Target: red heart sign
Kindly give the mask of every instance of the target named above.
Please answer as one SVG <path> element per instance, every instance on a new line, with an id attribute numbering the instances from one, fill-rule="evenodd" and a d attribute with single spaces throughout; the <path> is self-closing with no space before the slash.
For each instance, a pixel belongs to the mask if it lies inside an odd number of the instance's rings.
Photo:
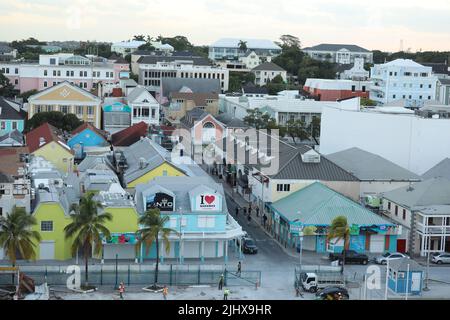
<path id="1" fill-rule="evenodd" d="M 205 196 L 205 201 L 209 204 L 213 203 L 215 199 L 215 196 L 213 195 L 208 195 L 210 196 Z"/>

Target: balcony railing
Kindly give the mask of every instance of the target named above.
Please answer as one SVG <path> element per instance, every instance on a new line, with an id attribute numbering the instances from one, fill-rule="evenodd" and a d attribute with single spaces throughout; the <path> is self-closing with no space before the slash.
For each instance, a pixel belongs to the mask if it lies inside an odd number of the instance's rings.
<path id="1" fill-rule="evenodd" d="M 432 225 L 426 226 L 420 223 L 417 223 L 417 230 L 423 234 L 442 235 L 442 234 L 449 235 L 450 235 L 450 226 L 434 226 Z"/>

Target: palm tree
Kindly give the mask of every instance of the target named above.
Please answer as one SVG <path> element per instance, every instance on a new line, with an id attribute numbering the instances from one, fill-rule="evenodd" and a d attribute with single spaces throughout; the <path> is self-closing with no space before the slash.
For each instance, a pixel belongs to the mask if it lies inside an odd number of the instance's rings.
<path id="1" fill-rule="evenodd" d="M 139 224 L 143 227 L 136 232 L 138 240 L 136 247 L 137 250 L 144 243 L 146 247 L 146 253 L 148 254 L 153 242 L 155 242 L 156 248 L 156 263 L 154 280 L 154 284 L 149 288 L 153 290 L 158 290 L 159 288 L 157 284 L 158 282 L 159 258 L 159 236 L 161 235 L 162 240 L 165 247 L 166 253 L 170 253 L 170 243 L 168 236 L 172 233 L 179 234 L 176 230 L 169 228 L 165 227 L 166 223 L 170 220 L 168 216 L 161 216 L 159 209 L 155 208 L 151 208 L 145 212 L 146 213 L 139 218 Z"/>
<path id="2" fill-rule="evenodd" d="M 15 267 L 17 259 L 17 253 L 20 253 L 20 255 L 23 259 L 32 260 L 36 260 L 35 242 L 40 242 L 41 238 L 40 234 L 36 231 L 31 230 L 31 227 L 37 224 L 35 217 L 27 214 L 24 208 L 19 208 L 14 206 L 10 214 L 6 217 L 0 217 L 0 245 L 3 249 L 5 254 L 10 261 L 13 267 Z M 14 284 L 14 275 L 13 273 L 12 278 Z"/>
<path id="3" fill-rule="evenodd" d="M 327 236 L 328 240 L 334 239 L 338 240 L 343 239 L 344 241 L 344 247 L 342 261 L 342 267 L 341 272 L 343 273 L 344 269 L 346 254 L 346 249 L 347 251 L 349 247 L 350 237 L 350 228 L 348 224 L 347 219 L 345 216 L 337 216 L 337 217 L 333 219 L 332 223 L 329 229 L 329 232 Z"/>
<path id="4" fill-rule="evenodd" d="M 88 278 L 88 261 L 93 249 L 96 256 L 100 255 L 102 248 L 102 238 L 101 234 L 108 239 L 110 238 L 110 233 L 109 228 L 105 227 L 105 223 L 112 220 L 112 216 L 110 213 L 106 212 L 99 213 L 98 211 L 104 207 L 97 201 L 93 199 L 95 193 L 90 193 L 81 198 L 79 205 L 72 206 L 72 209 L 75 213 L 71 215 L 72 222 L 64 228 L 65 234 L 65 238 L 69 239 L 73 237 L 73 243 L 71 247 L 72 255 L 75 256 L 78 250 L 82 248 L 85 262 L 85 286 L 86 290 L 89 289 Z"/>
<path id="5" fill-rule="evenodd" d="M 243 51 L 241 52 L 246 52 L 248 50 L 247 43 L 246 41 L 240 40 L 238 44 L 239 50 Z"/>

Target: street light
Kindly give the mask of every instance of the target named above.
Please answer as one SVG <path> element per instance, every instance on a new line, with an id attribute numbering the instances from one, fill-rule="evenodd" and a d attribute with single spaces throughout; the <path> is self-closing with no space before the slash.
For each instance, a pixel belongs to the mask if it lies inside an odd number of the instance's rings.
<path id="1" fill-rule="evenodd" d="M 430 290 L 428 286 L 429 282 L 429 266 L 430 260 L 431 242 L 431 237 L 432 236 L 428 235 L 428 247 L 427 258 L 426 273 L 426 277 L 425 286 L 423 289 L 423 291 L 428 291 Z"/>

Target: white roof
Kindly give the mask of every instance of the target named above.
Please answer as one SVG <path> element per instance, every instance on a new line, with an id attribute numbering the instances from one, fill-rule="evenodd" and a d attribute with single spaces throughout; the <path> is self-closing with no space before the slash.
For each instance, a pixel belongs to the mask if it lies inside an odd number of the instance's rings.
<path id="1" fill-rule="evenodd" d="M 397 59 L 384 64 L 387 66 L 391 66 L 408 67 L 426 67 L 422 65 L 409 59 Z"/>
<path id="2" fill-rule="evenodd" d="M 115 46 L 127 48 L 137 48 L 142 45 L 147 43 L 145 42 L 147 41 L 138 41 L 134 40 L 132 41 L 124 41 L 115 43 L 111 46 L 115 47 Z"/>
<path id="3" fill-rule="evenodd" d="M 211 47 L 237 48 L 239 45 L 239 43 L 242 39 L 242 41 L 246 41 L 247 48 L 252 49 L 282 49 L 277 45 L 276 45 L 273 41 L 265 39 L 257 39 L 235 38 L 222 38 L 212 44 Z"/>
<path id="4" fill-rule="evenodd" d="M 321 113 L 324 106 L 338 106 L 339 102 L 327 102 L 311 100 L 304 100 L 289 98 L 280 97 L 277 99 L 271 99 L 251 98 L 250 96 L 248 103 L 250 108 L 262 108 L 266 107 L 270 108 L 276 112 L 284 112 Z"/>
<path id="5" fill-rule="evenodd" d="M 369 81 L 357 81 L 341 79 L 324 79 L 308 78 L 303 86 L 317 89 L 332 90 L 347 90 L 351 89 L 351 86 L 354 85 L 368 86 L 372 83 Z"/>
<path id="6" fill-rule="evenodd" d="M 402 114 L 414 114 L 414 112 L 413 110 L 402 107 L 390 106 L 386 106 L 388 107 L 379 107 L 375 108 L 375 110 L 381 113 L 385 113 Z"/>

